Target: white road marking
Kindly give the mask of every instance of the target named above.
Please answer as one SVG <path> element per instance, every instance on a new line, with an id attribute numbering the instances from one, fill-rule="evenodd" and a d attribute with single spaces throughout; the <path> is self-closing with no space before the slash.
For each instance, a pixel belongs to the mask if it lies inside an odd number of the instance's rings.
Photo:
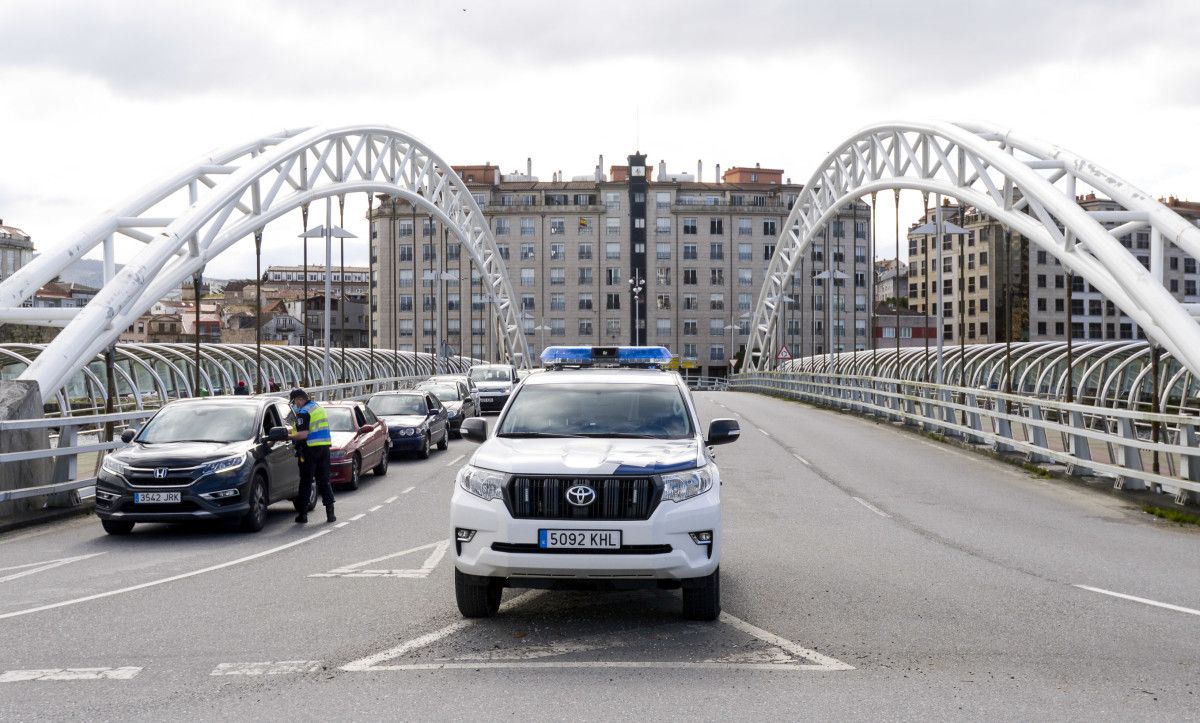
<path id="1" fill-rule="evenodd" d="M 368 510 L 368 512 L 373 512 L 377 511 L 382 508 L 382 504 L 373 507 Z"/>
<path id="2" fill-rule="evenodd" d="M 1200 610 L 1180 606 L 1103 589 L 1084 585 L 1076 584 L 1074 587 L 1110 596 L 1170 610 L 1178 612 L 1200 616 Z"/>
<path id="3" fill-rule="evenodd" d="M 392 496 L 384 501 L 385 504 L 390 504 L 394 502 L 398 499 L 398 496 Z"/>
<path id="4" fill-rule="evenodd" d="M 465 455 L 460 455 L 449 462 L 444 466 L 450 467 L 455 465 L 463 459 L 465 458 Z"/>
<path id="5" fill-rule="evenodd" d="M 106 553 L 100 552 L 91 554 L 59 559 L 0 568 L 0 572 L 12 570 L 22 570 L 8 575 L 0 576 L 0 583 L 20 578 L 75 562 L 91 558 Z"/>
<path id="6" fill-rule="evenodd" d="M 21 610 L 0 614 L 1 620 L 73 605 L 136 591 L 224 569 L 261 558 L 296 546 L 318 538 L 333 531 L 330 527 L 313 534 L 276 547 L 233 560 L 191 571 L 123 588 Z"/>
<path id="7" fill-rule="evenodd" d="M 722 613 L 719 619 L 723 623 L 744 632 L 777 649 L 764 652 L 753 658 L 743 654 L 724 659 L 697 661 L 548 661 L 536 659 L 614 646 L 564 643 L 551 646 L 537 646 L 523 653 L 489 650 L 482 651 L 470 661 L 463 655 L 453 660 L 439 660 L 423 663 L 385 665 L 385 663 L 430 645 L 477 624 L 475 619 L 462 620 L 379 653 L 346 664 L 340 669 L 350 672 L 453 669 L 571 668 L 692 669 L 726 669 L 776 671 L 844 671 L 855 669 L 846 663 L 805 648 L 726 613 Z M 525 592 L 501 606 L 502 613 L 543 593 Z"/>
<path id="8" fill-rule="evenodd" d="M 442 540 L 334 569 L 324 573 L 309 574 L 309 577 L 346 577 L 350 578 L 387 577 L 419 579 L 428 577 L 441 561 L 448 549 L 449 540 Z M 431 552 L 419 568 L 411 569 L 365 569 L 369 565 L 431 548 Z"/>
<path id="9" fill-rule="evenodd" d="M 811 466 L 811 464 L 808 460 L 801 456 L 797 454 L 792 454 L 796 459 L 807 466 Z"/>
<path id="10" fill-rule="evenodd" d="M 762 434 L 768 437 L 771 437 L 771 434 L 765 430 L 761 428 L 757 428 Z"/>
<path id="11" fill-rule="evenodd" d="M 334 528 L 341 528 L 349 524 L 349 522 L 347 521 L 343 521 L 336 524 Z"/>
<path id="12" fill-rule="evenodd" d="M 349 521 L 356 521 L 361 519 L 365 517 L 366 513 L 361 513 L 352 517 L 351 517 Z"/>
<path id="13" fill-rule="evenodd" d="M 412 486 L 411 486 L 403 490 L 402 490 L 401 494 L 407 494 L 411 492 L 416 488 Z"/>
<path id="14" fill-rule="evenodd" d="M 221 663 L 209 674 L 213 676 L 244 675 L 250 676 L 306 673 L 312 673 L 320 669 L 320 661 L 293 660 L 293 661 L 235 663 Z"/>
<path id="15" fill-rule="evenodd" d="M 884 512 L 862 498 L 856 496 L 852 496 L 853 499 L 866 508 L 881 517 L 890 518 L 890 515 Z"/>
<path id="16" fill-rule="evenodd" d="M 11 670 L 0 673 L 0 683 L 22 682 L 29 681 L 71 681 L 94 680 L 129 680 L 135 677 L 142 669 L 141 667 L 97 667 L 93 668 L 68 668 L 17 670 Z"/>

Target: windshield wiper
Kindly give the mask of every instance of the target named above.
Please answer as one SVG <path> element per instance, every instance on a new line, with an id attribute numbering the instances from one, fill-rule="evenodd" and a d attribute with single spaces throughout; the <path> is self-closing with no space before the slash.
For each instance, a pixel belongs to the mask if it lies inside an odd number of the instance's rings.
<path id="1" fill-rule="evenodd" d="M 584 433 L 577 436 L 592 438 L 615 438 L 638 439 L 663 439 L 657 435 L 633 433 L 613 432 L 605 433 Z"/>
<path id="2" fill-rule="evenodd" d="M 498 437 L 511 438 L 574 438 L 588 435 L 535 432 L 507 432 L 497 434 Z"/>

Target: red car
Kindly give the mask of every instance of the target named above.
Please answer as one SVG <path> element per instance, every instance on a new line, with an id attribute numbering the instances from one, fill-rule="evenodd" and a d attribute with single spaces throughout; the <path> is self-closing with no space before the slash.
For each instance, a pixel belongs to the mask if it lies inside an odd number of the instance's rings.
<path id="1" fill-rule="evenodd" d="M 330 457 L 331 465 L 331 483 L 353 489 L 358 488 L 363 470 L 369 469 L 377 476 L 385 475 L 388 469 L 390 442 L 386 424 L 361 402 L 353 401 L 333 401 L 322 403 L 329 421 L 332 440 Z"/>

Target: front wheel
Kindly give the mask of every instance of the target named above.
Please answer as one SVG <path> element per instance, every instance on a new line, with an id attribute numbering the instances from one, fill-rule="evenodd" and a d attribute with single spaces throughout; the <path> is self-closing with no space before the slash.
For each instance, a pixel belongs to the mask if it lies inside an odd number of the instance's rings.
<path id="1" fill-rule="evenodd" d="M 305 514 L 314 510 L 317 503 L 318 494 L 315 480 L 310 486 L 310 491 L 307 500 L 302 500 L 298 497 L 292 499 L 293 506 L 297 513 Z"/>
<path id="2" fill-rule="evenodd" d="M 121 520 L 106 519 L 102 521 L 102 526 L 106 533 L 110 535 L 126 535 L 131 533 L 135 523 L 131 521 Z"/>
<path id="3" fill-rule="evenodd" d="M 353 490 L 359 490 L 361 473 L 361 459 L 357 454 L 352 458 L 351 474 L 350 479 L 347 485 L 348 489 Z"/>
<path id="4" fill-rule="evenodd" d="M 426 433 L 423 438 L 423 445 L 417 456 L 421 459 L 427 459 L 430 457 L 431 445 L 432 447 L 431 433 Z"/>
<path id="5" fill-rule="evenodd" d="M 455 583 L 456 601 L 461 614 L 467 618 L 485 618 L 494 616 L 499 610 L 503 589 L 502 581 L 498 579 L 466 574 L 455 569 Z"/>
<path id="6" fill-rule="evenodd" d="M 241 520 L 241 528 L 243 532 L 254 533 L 259 532 L 265 525 L 268 505 L 266 483 L 259 477 L 253 484 L 250 491 L 249 508 Z"/>
<path id="7" fill-rule="evenodd" d="M 438 449 L 442 451 L 446 450 L 448 448 L 448 444 L 450 433 L 448 424 L 444 431 L 441 439 L 437 445 Z"/>
<path id="8" fill-rule="evenodd" d="M 682 592 L 682 611 L 685 618 L 690 620 L 711 621 L 718 619 L 721 611 L 720 599 L 719 568 L 707 577 L 685 582 Z"/>
<path id="9" fill-rule="evenodd" d="M 379 462 L 372 470 L 373 474 L 377 476 L 385 476 L 389 467 L 390 449 L 386 444 Z"/>

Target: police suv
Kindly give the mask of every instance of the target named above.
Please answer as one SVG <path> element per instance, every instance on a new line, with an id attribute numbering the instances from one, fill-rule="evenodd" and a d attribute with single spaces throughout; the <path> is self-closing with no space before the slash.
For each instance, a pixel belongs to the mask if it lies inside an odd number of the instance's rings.
<path id="1" fill-rule="evenodd" d="M 451 502 L 451 523 L 456 552 L 456 598 L 465 617 L 488 617 L 498 612 L 503 588 L 585 589 L 682 588 L 683 615 L 689 619 L 712 620 L 720 614 L 719 566 L 721 549 L 720 477 L 709 446 L 735 441 L 740 432 L 736 419 L 715 419 L 703 433 L 690 393 L 679 375 L 663 368 L 672 357 L 664 347 L 548 347 L 541 356 L 546 373 L 529 375 L 516 389 L 490 432 L 483 418 L 467 418 L 462 427 L 464 437 L 482 443 L 459 473 Z"/>

